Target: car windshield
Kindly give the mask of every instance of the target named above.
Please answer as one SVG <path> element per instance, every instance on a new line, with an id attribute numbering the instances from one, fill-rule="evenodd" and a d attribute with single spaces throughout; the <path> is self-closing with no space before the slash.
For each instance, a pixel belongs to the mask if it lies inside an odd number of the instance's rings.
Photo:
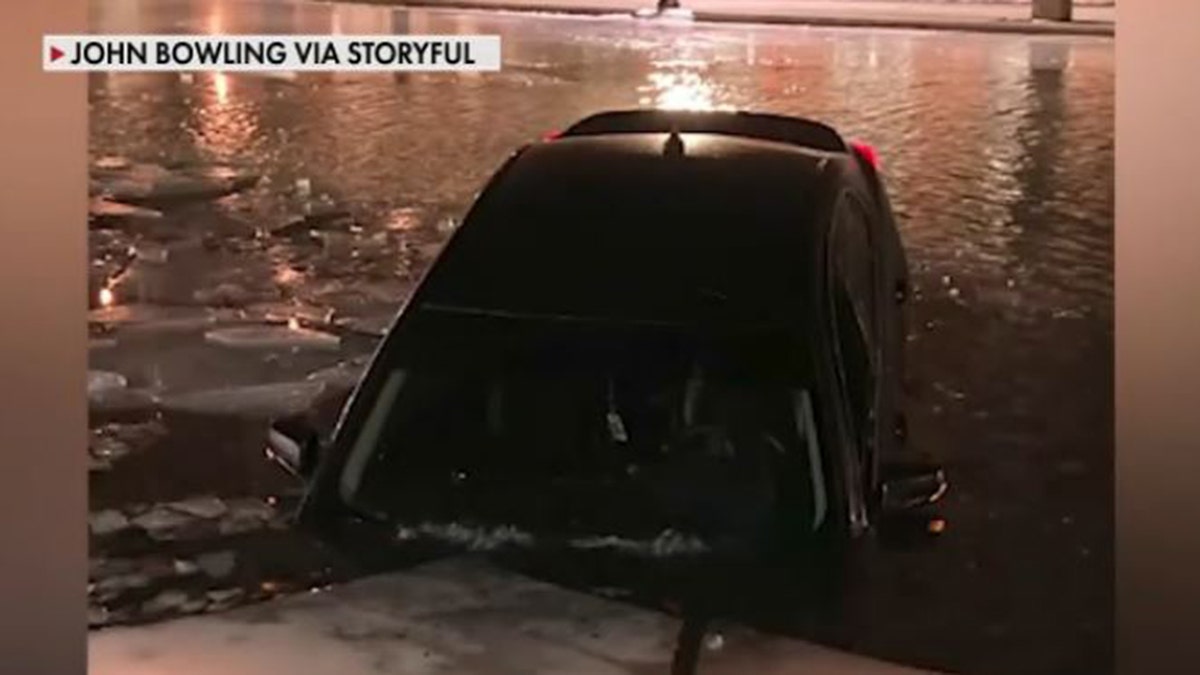
<path id="1" fill-rule="evenodd" d="M 824 474 L 813 421 L 813 389 L 805 375 L 806 345 L 778 330 L 706 331 L 680 324 L 615 322 L 578 317 L 510 316 L 444 307 L 414 310 L 405 344 L 379 358 L 376 367 L 386 369 L 363 426 L 354 439 L 340 485 L 343 499 L 357 510 L 383 518 L 416 535 L 474 538 L 473 543 L 546 543 L 579 547 L 661 545 L 664 534 L 673 533 L 701 547 L 753 545 L 782 526 L 799 533 L 813 531 L 825 516 Z"/>

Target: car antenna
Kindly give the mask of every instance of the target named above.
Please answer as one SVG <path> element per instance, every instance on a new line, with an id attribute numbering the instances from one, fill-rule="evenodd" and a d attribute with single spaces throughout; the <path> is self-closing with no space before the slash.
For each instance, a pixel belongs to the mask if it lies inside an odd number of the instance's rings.
<path id="1" fill-rule="evenodd" d="M 682 157 L 685 151 L 685 147 L 678 128 L 678 124 L 672 124 L 669 134 L 663 149 L 663 155 L 667 157 Z"/>

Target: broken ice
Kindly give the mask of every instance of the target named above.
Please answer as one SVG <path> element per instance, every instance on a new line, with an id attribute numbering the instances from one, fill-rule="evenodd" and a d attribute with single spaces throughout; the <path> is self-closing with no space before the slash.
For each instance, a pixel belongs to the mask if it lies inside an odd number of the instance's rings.
<path id="1" fill-rule="evenodd" d="M 89 605 L 88 612 L 88 621 L 89 627 L 99 627 L 107 624 L 110 619 L 110 615 L 109 611 L 106 607 L 98 605 Z"/>
<path id="2" fill-rule="evenodd" d="M 211 519 L 224 515 L 227 511 L 227 505 L 217 497 L 196 497 L 191 499 L 174 502 L 167 505 L 171 509 L 182 513 L 200 518 Z"/>
<path id="3" fill-rule="evenodd" d="M 234 551 L 221 551 L 219 552 L 204 554 L 196 558 L 196 565 L 207 575 L 215 579 L 223 579 L 231 575 L 236 567 L 236 557 Z"/>
<path id="4" fill-rule="evenodd" d="M 123 591 L 136 588 L 144 588 L 150 585 L 151 580 L 148 575 L 141 573 L 131 573 L 107 577 L 96 582 L 94 590 L 99 594 L 103 594 L 114 593 L 118 594 Z"/>
<path id="5" fill-rule="evenodd" d="M 310 329 L 288 326 L 261 326 L 259 327 L 238 327 L 214 330 L 207 333 L 204 337 L 209 343 L 229 348 L 254 349 L 287 349 L 291 348 L 310 349 L 337 349 L 340 345 L 340 339 L 335 335 Z"/>
<path id="6" fill-rule="evenodd" d="M 292 382 L 284 383 L 225 388 L 186 393 L 163 398 L 162 405 L 164 410 L 200 414 L 245 417 L 277 418 L 302 413 L 309 410 L 326 390 L 322 382 Z"/>
<path id="7" fill-rule="evenodd" d="M 94 513 L 89 516 L 89 528 L 94 535 L 99 536 L 103 536 L 127 529 L 130 525 L 130 521 L 119 511 L 113 509 L 109 509 Z"/>
<path id="8" fill-rule="evenodd" d="M 657 557 L 669 557 L 681 555 L 693 555 L 706 552 L 710 549 L 705 542 L 697 537 L 683 534 L 667 529 L 652 541 L 636 540 L 613 536 L 601 536 L 575 539 L 570 542 L 573 547 L 585 549 L 613 549 L 633 554 Z"/>
<path id="9" fill-rule="evenodd" d="M 206 609 L 209 611 L 219 611 L 230 608 L 240 600 L 245 594 L 244 590 L 240 588 L 231 588 L 229 589 L 217 590 L 209 591 L 206 595 L 209 602 Z"/>
<path id="10" fill-rule="evenodd" d="M 188 596 L 184 593 L 180 591 L 168 590 L 160 593 L 146 602 L 142 606 L 142 611 L 148 614 L 158 614 L 175 610 L 179 610 L 184 604 L 188 602 Z"/>
<path id="11" fill-rule="evenodd" d="M 259 530 L 271 525 L 277 513 L 273 507 L 260 500 L 254 499 L 229 500 L 229 514 L 219 522 L 219 531 L 225 535 L 235 535 Z"/>
<path id="12" fill-rule="evenodd" d="M 87 389 L 89 397 L 96 397 L 113 390 L 124 389 L 127 385 L 127 381 L 125 377 L 118 373 L 103 371 L 89 371 L 88 376 L 88 387 Z"/>
<path id="13" fill-rule="evenodd" d="M 488 551 L 497 549 L 505 545 L 527 546 L 533 544 L 533 536 L 512 526 L 500 526 L 492 528 L 469 526 L 457 523 L 442 524 L 424 523 L 414 528 L 403 526 L 398 528 L 396 535 L 399 540 L 408 541 L 424 537 L 460 546 L 472 551 Z"/>
<path id="14" fill-rule="evenodd" d="M 156 538 L 169 538 L 172 531 L 177 530 L 193 521 L 194 518 L 188 515 L 163 506 L 158 506 L 133 519 L 132 523 L 147 531 L 150 536 Z"/>

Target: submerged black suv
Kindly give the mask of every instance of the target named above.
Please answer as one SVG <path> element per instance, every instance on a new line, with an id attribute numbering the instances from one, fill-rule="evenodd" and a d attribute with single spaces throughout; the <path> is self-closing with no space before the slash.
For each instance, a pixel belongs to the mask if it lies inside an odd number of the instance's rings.
<path id="1" fill-rule="evenodd" d="M 850 550 L 881 525 L 923 523 L 947 486 L 942 472 L 904 444 L 901 379 L 907 273 L 905 257 L 872 149 L 846 141 L 829 126 L 802 119 L 748 113 L 629 111 L 600 113 L 517 151 L 496 173 L 398 316 L 329 438 L 294 420 L 271 431 L 271 454 L 309 481 L 299 520 L 329 538 L 375 552 L 372 536 L 392 544 L 536 551 L 572 559 L 571 569 L 593 569 L 597 556 L 667 558 L 706 552 L 724 560 L 785 559 L 798 552 Z"/>

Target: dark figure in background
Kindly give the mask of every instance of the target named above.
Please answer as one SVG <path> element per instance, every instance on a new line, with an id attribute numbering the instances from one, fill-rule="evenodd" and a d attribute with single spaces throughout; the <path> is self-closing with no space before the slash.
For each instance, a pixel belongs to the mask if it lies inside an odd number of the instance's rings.
<path id="1" fill-rule="evenodd" d="M 680 5 L 679 0 L 658 0 L 658 10 L 660 14 L 671 9 L 679 9 Z"/>

